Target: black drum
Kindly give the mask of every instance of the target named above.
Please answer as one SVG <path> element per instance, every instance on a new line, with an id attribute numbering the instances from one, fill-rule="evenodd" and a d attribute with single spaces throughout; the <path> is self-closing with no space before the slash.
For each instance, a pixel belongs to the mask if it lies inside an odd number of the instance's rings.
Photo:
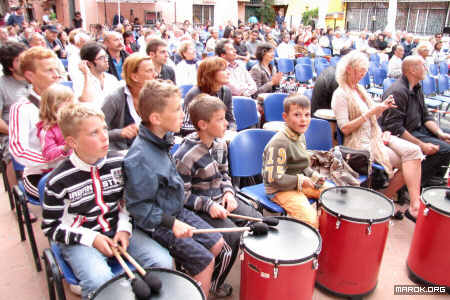
<path id="1" fill-rule="evenodd" d="M 158 276 L 162 283 L 162 288 L 158 294 L 153 293 L 149 300 L 182 300 L 206 300 L 201 289 L 193 279 L 182 273 L 177 271 L 159 268 L 151 268 L 146 271 Z M 100 300 L 135 300 L 135 296 L 132 290 L 130 282 L 125 273 L 112 279 L 103 285 L 96 291 L 91 299 Z M 135 272 L 137 277 L 139 275 Z"/>

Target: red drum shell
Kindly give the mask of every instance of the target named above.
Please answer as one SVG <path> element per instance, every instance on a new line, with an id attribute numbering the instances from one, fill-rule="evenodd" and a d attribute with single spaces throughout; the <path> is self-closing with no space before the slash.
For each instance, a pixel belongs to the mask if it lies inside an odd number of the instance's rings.
<path id="1" fill-rule="evenodd" d="M 319 256 L 319 267 L 316 279 L 317 283 L 329 291 L 339 294 L 346 295 L 361 295 L 369 293 L 376 287 L 378 274 L 387 238 L 389 226 L 389 220 L 371 225 L 371 235 L 368 234 L 369 223 L 357 223 L 341 219 L 339 229 L 336 228 L 337 217 L 328 212 L 322 207 L 322 211 L 319 221 L 323 244 L 322 252 Z"/>
<path id="2" fill-rule="evenodd" d="M 428 215 L 424 215 L 425 204 L 421 202 L 419 213 L 416 223 L 413 237 L 407 261 L 407 265 L 410 272 L 413 272 L 415 276 L 425 282 L 436 285 L 443 285 L 450 289 L 450 233 L 450 218 L 449 216 L 435 210 L 431 207 L 429 208 Z"/>
<path id="3" fill-rule="evenodd" d="M 311 253 L 311 257 L 307 260 L 290 264 L 286 262 L 280 262 L 277 266 L 277 277 L 274 279 L 274 273 L 275 265 L 271 258 L 264 258 L 259 254 L 253 255 L 245 243 L 245 238 L 243 238 L 243 258 L 241 261 L 241 273 L 240 300 L 269 300 L 280 299 L 287 300 L 312 299 L 313 294 L 316 271 L 315 267 L 317 262 L 316 257 L 320 250 L 320 236 L 315 229 L 304 223 L 299 221 L 284 217 L 280 217 L 280 224 L 285 220 L 300 223 L 304 226 L 310 227 L 310 230 L 318 237 L 314 237 L 319 241 L 319 248 L 316 253 Z M 266 239 L 268 247 L 289 247 L 289 240 L 282 244 L 271 242 L 269 231 L 269 235 Z M 291 243 L 303 243 L 298 240 Z M 280 229 L 280 234 L 284 233 Z"/>

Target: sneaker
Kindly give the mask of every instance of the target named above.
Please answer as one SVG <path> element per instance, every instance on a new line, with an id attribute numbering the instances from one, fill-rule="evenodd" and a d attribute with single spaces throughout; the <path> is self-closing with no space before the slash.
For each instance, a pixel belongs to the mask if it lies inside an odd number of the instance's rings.
<path id="1" fill-rule="evenodd" d="M 233 289 L 231 285 L 226 283 L 224 283 L 214 291 L 210 291 L 210 294 L 215 297 L 218 298 L 223 298 L 231 296 L 232 294 Z"/>
<path id="2" fill-rule="evenodd" d="M 71 292 L 79 296 L 81 296 L 82 292 L 81 290 L 81 286 L 79 285 L 70 284 L 69 287 Z"/>

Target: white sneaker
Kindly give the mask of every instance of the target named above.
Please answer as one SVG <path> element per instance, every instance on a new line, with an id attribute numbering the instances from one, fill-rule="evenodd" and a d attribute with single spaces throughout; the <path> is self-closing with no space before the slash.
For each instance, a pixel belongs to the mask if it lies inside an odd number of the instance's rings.
<path id="1" fill-rule="evenodd" d="M 81 290 L 81 286 L 79 285 L 70 284 L 69 287 L 71 292 L 79 296 L 81 296 L 82 292 Z"/>

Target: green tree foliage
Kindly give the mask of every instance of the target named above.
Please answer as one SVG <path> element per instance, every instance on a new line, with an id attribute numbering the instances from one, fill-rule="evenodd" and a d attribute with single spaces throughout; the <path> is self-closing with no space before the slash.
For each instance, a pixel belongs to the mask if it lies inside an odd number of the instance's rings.
<path id="1" fill-rule="evenodd" d="M 305 25 L 312 25 L 313 21 L 313 19 L 317 19 L 318 17 L 318 8 L 314 8 L 316 9 L 309 10 L 304 12 L 302 16 L 302 23 Z"/>
<path id="2" fill-rule="evenodd" d="M 275 19 L 275 12 L 273 8 L 273 0 L 263 0 L 263 5 L 259 8 L 257 12 L 259 21 L 266 24 L 270 24 L 274 23 Z"/>

